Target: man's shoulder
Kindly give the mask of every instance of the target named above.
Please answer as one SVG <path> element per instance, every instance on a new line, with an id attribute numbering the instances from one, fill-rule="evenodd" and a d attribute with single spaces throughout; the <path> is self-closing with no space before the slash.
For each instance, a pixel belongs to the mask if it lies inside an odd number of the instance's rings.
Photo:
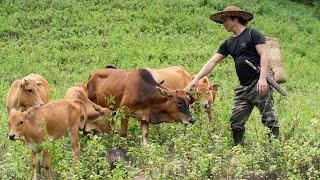
<path id="1" fill-rule="evenodd" d="M 253 36 L 258 35 L 262 35 L 262 33 L 258 30 L 254 28 L 249 28 L 249 32 L 250 36 L 255 35 Z"/>

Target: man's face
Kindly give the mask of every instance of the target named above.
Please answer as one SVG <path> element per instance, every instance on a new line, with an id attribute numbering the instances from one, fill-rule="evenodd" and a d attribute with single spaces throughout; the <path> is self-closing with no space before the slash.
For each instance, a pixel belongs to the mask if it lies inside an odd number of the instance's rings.
<path id="1" fill-rule="evenodd" d="M 232 27 L 233 28 L 235 24 L 234 20 L 235 22 L 235 18 L 233 21 L 230 17 L 224 17 L 223 20 L 223 25 L 227 31 L 230 31 L 228 32 L 232 31 Z"/>

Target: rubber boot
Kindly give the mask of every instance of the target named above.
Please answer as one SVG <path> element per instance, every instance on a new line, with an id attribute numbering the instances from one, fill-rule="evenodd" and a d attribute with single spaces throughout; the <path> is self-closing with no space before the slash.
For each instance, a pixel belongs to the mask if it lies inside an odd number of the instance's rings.
<path id="1" fill-rule="evenodd" d="M 269 128 L 271 131 L 271 133 L 269 133 L 269 137 L 271 137 L 271 134 L 273 138 L 278 139 L 279 139 L 280 134 L 279 131 L 279 127 L 269 127 Z"/>
<path id="2" fill-rule="evenodd" d="M 232 130 L 234 143 L 233 146 L 236 146 L 240 144 L 242 147 L 244 144 L 244 139 L 243 141 L 244 133 L 246 131 L 242 130 L 238 131 L 236 130 Z"/>

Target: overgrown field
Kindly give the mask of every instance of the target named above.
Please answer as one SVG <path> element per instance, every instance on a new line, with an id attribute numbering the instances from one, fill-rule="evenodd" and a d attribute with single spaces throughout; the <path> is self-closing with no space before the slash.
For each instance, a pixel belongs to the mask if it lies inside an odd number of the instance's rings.
<path id="1" fill-rule="evenodd" d="M 320 39 L 320 19 L 319 4 L 307 5 L 287 0 L 236 0 L 232 1 L 208 0 L 129 1 L 117 0 L 100 1 L 52 0 L 39 1 L 35 0 L 1 0 L 0 5 L 0 138 L 0 179 L 27 179 L 32 177 L 31 153 L 22 143 L 9 141 L 7 120 L 8 116 L 5 106 L 6 94 L 12 82 L 31 73 L 42 74 L 51 85 L 51 101 L 62 98 L 68 88 L 79 82 L 86 82 L 90 73 L 111 64 L 122 69 L 157 68 L 180 65 L 190 72 L 197 73 L 204 64 L 230 34 L 221 26 L 212 22 L 208 17 L 213 13 L 229 5 L 237 5 L 254 13 L 254 21 L 248 25 L 258 29 L 266 36 L 278 38 L 285 67 L 289 82 L 283 84 L 289 94 L 284 97 L 275 92 L 275 105 L 281 128 L 281 141 L 268 142 L 267 129 L 262 125 L 258 111 L 254 110 L 246 126 L 246 146 L 242 147 L 232 147 L 232 139 L 229 127 L 229 119 L 234 95 L 233 91 L 238 83 L 234 68 L 233 61 L 230 57 L 221 62 L 209 76 L 211 81 L 220 85 L 217 99 L 213 107 L 215 122 L 214 126 L 209 126 L 206 114 L 192 107 L 192 112 L 196 123 L 190 127 L 179 124 L 150 125 L 149 146 L 142 146 L 139 123 L 134 119 L 130 120 L 127 140 L 120 138 L 119 134 L 99 136 L 81 134 L 81 152 L 80 159 L 76 167 L 72 167 L 72 156 L 69 138 L 58 140 L 48 145 L 52 156 L 52 162 L 55 179 L 131 179 L 135 177 L 150 179 L 215 179 L 256 177 L 264 177 L 284 179 L 320 178 L 320 63 L 319 59 Z M 118 161 L 112 168 L 102 155 L 110 148 L 124 147 L 128 161 Z M 121 113 L 113 118 L 115 132 L 119 129 Z"/>

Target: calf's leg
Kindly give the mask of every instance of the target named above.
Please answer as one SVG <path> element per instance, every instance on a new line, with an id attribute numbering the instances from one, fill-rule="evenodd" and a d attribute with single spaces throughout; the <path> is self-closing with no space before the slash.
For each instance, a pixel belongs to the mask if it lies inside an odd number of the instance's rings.
<path id="1" fill-rule="evenodd" d="M 147 144 L 148 132 L 149 127 L 149 123 L 146 121 L 142 120 L 141 123 L 142 138 L 142 140 L 143 144 Z"/>
<path id="2" fill-rule="evenodd" d="M 121 119 L 121 126 L 120 133 L 121 137 L 126 137 L 127 135 L 128 121 L 128 119 Z"/>
<path id="3" fill-rule="evenodd" d="M 75 126 L 71 128 L 71 133 L 70 131 L 71 138 L 71 142 L 73 155 L 74 159 L 79 159 L 80 152 L 79 137 L 78 132 L 79 134 L 78 130 L 79 132 L 78 126 L 75 125 Z"/>
<path id="4" fill-rule="evenodd" d="M 51 160 L 50 155 L 48 151 L 49 150 L 44 149 L 43 152 L 44 167 L 46 171 L 47 178 L 48 180 L 52 180 L 51 165 Z"/>
<path id="5" fill-rule="evenodd" d="M 32 159 L 33 171 L 33 175 L 32 180 L 37 180 L 38 174 L 40 174 L 40 168 L 39 164 L 38 153 L 34 150 L 32 150 Z"/>
<path id="6" fill-rule="evenodd" d="M 208 115 L 209 120 L 209 124 L 212 125 L 214 125 L 214 123 L 212 115 L 211 104 L 208 104 L 206 108 L 206 111 Z"/>

